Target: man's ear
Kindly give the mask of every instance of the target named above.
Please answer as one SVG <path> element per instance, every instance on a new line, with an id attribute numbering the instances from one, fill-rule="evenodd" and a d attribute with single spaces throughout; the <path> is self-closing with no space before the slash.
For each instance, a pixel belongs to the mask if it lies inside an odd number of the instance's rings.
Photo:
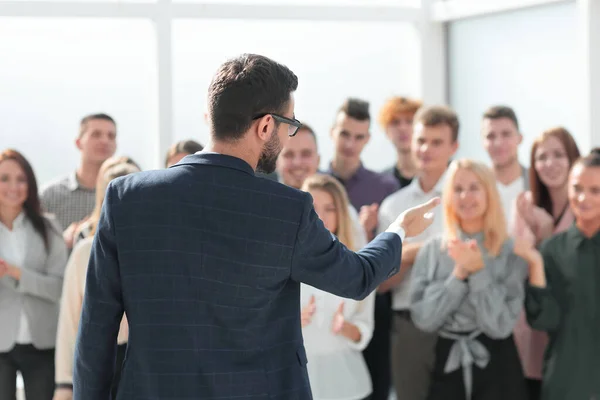
<path id="1" fill-rule="evenodd" d="M 258 123 L 256 124 L 257 134 L 262 141 L 267 141 L 272 135 L 272 130 L 275 129 L 274 125 L 274 121 L 271 115 L 268 114 L 263 117 L 259 119 Z"/>

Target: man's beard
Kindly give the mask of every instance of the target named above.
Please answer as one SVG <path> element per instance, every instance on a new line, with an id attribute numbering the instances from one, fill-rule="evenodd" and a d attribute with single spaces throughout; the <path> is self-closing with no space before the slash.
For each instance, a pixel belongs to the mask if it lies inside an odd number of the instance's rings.
<path id="1" fill-rule="evenodd" d="M 277 130 L 274 130 L 270 138 L 265 145 L 259 159 L 257 167 L 257 171 L 262 173 L 269 174 L 274 172 L 276 168 L 276 164 L 278 156 L 282 149 L 281 142 L 277 134 Z"/>

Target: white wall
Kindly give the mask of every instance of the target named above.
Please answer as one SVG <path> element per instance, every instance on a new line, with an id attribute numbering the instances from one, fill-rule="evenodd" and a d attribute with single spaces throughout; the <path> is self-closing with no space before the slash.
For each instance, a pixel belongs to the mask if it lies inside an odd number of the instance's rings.
<path id="1" fill-rule="evenodd" d="M 420 95 L 419 81 L 421 68 L 419 58 L 420 51 L 418 33 L 412 24 L 360 23 L 351 22 L 249 21 L 213 20 L 209 21 L 182 20 L 175 22 L 173 35 L 174 69 L 174 115 L 175 135 L 176 139 L 197 138 L 206 143 L 209 131 L 202 117 L 206 104 L 205 94 L 213 73 L 221 62 L 242 52 L 252 52 L 266 55 L 290 67 L 299 76 L 299 86 L 296 96 L 296 117 L 312 126 L 317 132 L 323 168 L 329 161 L 333 150 L 329 132 L 336 110 L 347 96 L 361 97 L 371 102 L 371 111 L 375 118 L 386 97 L 394 95 Z M 372 141 L 367 146 L 363 157 L 366 166 L 380 170 L 393 162 L 395 155 L 377 124 L 372 123 Z"/>
<path id="2" fill-rule="evenodd" d="M 503 103 L 512 106 L 516 111 L 525 138 L 519 153 L 521 161 L 527 166 L 532 140 L 544 130 L 556 125 L 563 125 L 573 133 L 583 153 L 589 149 L 589 136 L 580 123 L 579 113 L 584 104 L 578 89 L 578 75 L 582 71 L 578 62 L 577 43 L 576 6 L 574 2 L 547 6 L 457 21 L 449 24 L 449 69 L 450 103 L 458 112 L 461 124 L 460 155 L 486 161 L 490 160 L 482 147 L 480 136 L 481 113 L 490 105 Z"/>
<path id="3" fill-rule="evenodd" d="M 113 116 L 118 124 L 118 153 L 130 155 L 145 168 L 153 167 L 157 134 L 156 50 L 152 24 L 148 21 L 134 20 L 115 21 L 111 20 L 35 19 L 0 18 L 0 148 L 12 147 L 22 152 L 33 165 L 39 182 L 43 183 L 58 175 L 63 175 L 75 169 L 79 155 L 74 143 L 77 136 L 80 119 L 87 113 L 105 112 Z"/>
<path id="4" fill-rule="evenodd" d="M 156 149 L 158 144 L 156 39 L 153 24 L 146 20 L 0 18 L 0 148 L 12 147 L 22 151 L 31 162 L 41 183 L 72 171 L 78 163 L 78 153 L 74 144 L 80 118 L 88 113 L 105 112 L 113 116 L 118 122 L 118 153 L 130 155 L 146 169 L 161 167 L 162 159 L 157 159 Z M 397 94 L 420 96 L 419 36 L 412 24 L 283 21 L 179 20 L 173 24 L 173 66 L 174 138 L 193 138 L 205 143 L 209 135 L 203 117 L 207 87 L 214 72 L 222 61 L 243 52 L 258 52 L 285 63 L 297 73 L 301 82 L 296 97 L 296 113 L 298 118 L 312 125 L 317 130 L 324 167 L 330 158 L 332 148 L 328 133 L 336 109 L 347 95 L 362 97 L 372 102 L 372 114 L 376 115 L 386 97 Z M 367 166 L 378 170 L 391 163 L 395 155 L 375 122 L 372 139 L 365 152 L 364 159 Z"/>

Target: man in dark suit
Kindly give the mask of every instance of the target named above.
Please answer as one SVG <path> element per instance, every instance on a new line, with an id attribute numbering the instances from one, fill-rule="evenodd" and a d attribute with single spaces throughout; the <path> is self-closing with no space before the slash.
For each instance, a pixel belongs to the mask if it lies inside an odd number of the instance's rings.
<path id="1" fill-rule="evenodd" d="M 109 185 L 91 254 L 75 356 L 74 400 L 108 400 L 115 362 L 116 340 L 123 312 L 127 315 L 130 334 L 117 399 L 261 399 L 302 400 L 311 398 L 300 323 L 300 281 L 346 298 L 362 299 L 399 269 L 402 237 L 416 235 L 432 222 L 424 216 L 437 204 L 437 200 L 406 212 L 359 254 L 349 251 L 330 234 L 316 215 L 310 195 L 271 180 L 256 178 L 255 169 L 272 173 L 283 142 L 295 134 L 300 125 L 294 117 L 293 93 L 297 87 L 297 77 L 286 67 L 259 55 L 244 55 L 222 64 L 211 82 L 208 96 L 211 142 L 203 152 L 188 156 L 170 169 L 144 172 L 115 180 Z"/>

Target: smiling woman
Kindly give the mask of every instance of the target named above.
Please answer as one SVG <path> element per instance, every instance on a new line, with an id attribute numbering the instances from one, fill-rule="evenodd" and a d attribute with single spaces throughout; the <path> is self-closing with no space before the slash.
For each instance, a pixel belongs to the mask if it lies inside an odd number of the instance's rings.
<path id="1" fill-rule="evenodd" d="M 61 295 L 62 279 L 67 257 L 67 252 L 61 229 L 55 220 L 42 215 L 36 180 L 31 166 L 21 154 L 13 150 L 5 150 L 0 155 L 0 318 L 3 322 L 0 329 L 0 398 L 5 399 L 15 398 L 17 372 L 21 372 L 24 378 L 24 387 L 28 400 L 41 400 L 51 398 L 54 390 L 54 349 L 58 316 L 58 303 Z"/>
<path id="2" fill-rule="evenodd" d="M 508 237 L 500 198 L 492 171 L 482 163 L 461 159 L 451 164 L 442 198 L 445 218 L 445 235 L 431 240 L 421 248 L 414 263 L 410 291 L 412 320 L 421 330 L 438 334 L 428 399 L 460 400 L 471 399 L 471 394 L 477 393 L 475 399 L 527 399 L 526 387 L 512 334 L 517 315 L 522 307 L 527 266 L 521 255 L 526 253 Z"/>

